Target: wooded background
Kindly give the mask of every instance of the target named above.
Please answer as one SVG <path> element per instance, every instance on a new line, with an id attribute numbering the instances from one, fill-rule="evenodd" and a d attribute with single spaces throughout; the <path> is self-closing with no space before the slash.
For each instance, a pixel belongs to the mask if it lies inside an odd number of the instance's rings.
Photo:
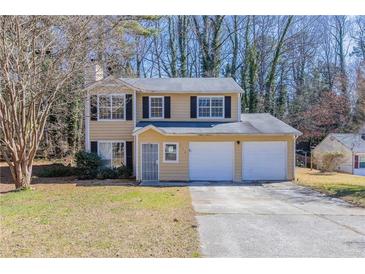
<path id="1" fill-rule="evenodd" d="M 356 132 L 365 122 L 365 16 L 102 16 L 93 18 L 93 24 L 89 36 L 90 47 L 86 52 L 85 59 L 93 59 L 103 65 L 106 75 L 113 74 L 124 77 L 233 77 L 245 91 L 242 101 L 242 112 L 269 112 L 293 126 L 305 134 L 298 139 L 298 147 L 307 151 L 330 132 Z M 83 148 L 83 101 L 84 95 L 80 90 L 83 81 L 81 72 L 58 98 L 50 112 L 38 156 L 45 157 L 64 157 Z"/>

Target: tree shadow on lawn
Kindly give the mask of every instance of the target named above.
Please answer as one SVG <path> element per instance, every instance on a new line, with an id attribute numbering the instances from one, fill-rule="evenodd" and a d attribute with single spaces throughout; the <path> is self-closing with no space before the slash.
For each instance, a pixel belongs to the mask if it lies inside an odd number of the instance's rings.
<path id="1" fill-rule="evenodd" d="M 78 180 L 76 176 L 50 177 L 37 177 L 41 172 L 48 168 L 54 167 L 56 165 L 52 163 L 47 164 L 41 163 L 42 164 L 36 163 L 33 167 L 33 174 L 31 184 L 31 186 L 44 184 L 49 185 L 60 185 L 73 184 L 79 187 L 109 186 L 136 186 L 140 184 L 133 179 L 109 179 L 99 180 L 95 179 L 91 180 Z M 0 165 L 0 194 L 3 194 L 16 191 L 15 188 L 14 182 L 13 182 L 10 170 L 6 163 L 1 162 Z"/>

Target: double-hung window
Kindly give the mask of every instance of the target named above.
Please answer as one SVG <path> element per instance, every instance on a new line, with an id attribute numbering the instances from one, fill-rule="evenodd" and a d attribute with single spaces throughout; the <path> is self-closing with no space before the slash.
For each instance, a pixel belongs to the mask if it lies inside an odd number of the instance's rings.
<path id="1" fill-rule="evenodd" d="M 121 141 L 102 141 L 98 142 L 98 155 L 102 158 L 103 164 L 104 166 L 111 167 L 119 167 L 123 165 L 125 165 L 125 142 Z"/>
<path id="2" fill-rule="evenodd" d="M 149 108 L 150 118 L 163 118 L 164 116 L 164 97 L 162 96 L 150 96 L 149 99 Z"/>
<path id="3" fill-rule="evenodd" d="M 198 103 L 197 108 L 198 106 L 198 118 L 224 118 L 224 97 L 222 96 L 213 96 L 207 97 L 203 96 L 205 97 L 198 97 Z"/>
<path id="4" fill-rule="evenodd" d="M 359 158 L 359 168 L 365 168 L 365 155 L 360 155 Z"/>
<path id="5" fill-rule="evenodd" d="M 179 148 L 178 147 L 178 143 L 164 143 L 164 162 L 169 163 L 177 163 L 178 161 L 178 152 Z"/>
<path id="6" fill-rule="evenodd" d="M 124 120 L 125 118 L 125 95 L 123 94 L 119 94 L 117 95 L 99 95 L 98 98 L 98 119 L 101 120 Z"/>

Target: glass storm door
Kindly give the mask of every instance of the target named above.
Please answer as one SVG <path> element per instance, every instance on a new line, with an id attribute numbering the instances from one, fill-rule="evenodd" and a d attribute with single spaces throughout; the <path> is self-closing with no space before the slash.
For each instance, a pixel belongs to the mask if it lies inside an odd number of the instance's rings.
<path id="1" fill-rule="evenodd" d="M 158 175 L 159 167 L 159 157 L 158 148 L 159 148 L 158 144 L 142 144 L 142 180 L 146 180 L 151 181 L 160 179 L 159 178 L 159 173 Z"/>

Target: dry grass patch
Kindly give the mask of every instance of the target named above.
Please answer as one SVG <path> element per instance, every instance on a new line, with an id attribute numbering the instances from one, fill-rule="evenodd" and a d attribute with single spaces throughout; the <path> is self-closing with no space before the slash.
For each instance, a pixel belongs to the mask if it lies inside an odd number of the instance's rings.
<path id="1" fill-rule="evenodd" d="M 7 193 L 0 196 L 0 216 L 1 240 L 0 253 L 1 257 L 192 257 L 199 254 L 198 240 L 195 220 L 188 188 L 158 188 L 127 186 L 77 186 L 73 184 L 40 184 L 35 186 L 35 190 Z"/>
<path id="2" fill-rule="evenodd" d="M 296 168 L 296 182 L 301 185 L 307 186 L 319 191 L 327 194 L 333 197 L 340 198 L 360 206 L 365 206 L 365 177 L 348 174 L 333 172 L 327 173 L 323 173 L 317 170 L 313 170 L 302 168 Z"/>

